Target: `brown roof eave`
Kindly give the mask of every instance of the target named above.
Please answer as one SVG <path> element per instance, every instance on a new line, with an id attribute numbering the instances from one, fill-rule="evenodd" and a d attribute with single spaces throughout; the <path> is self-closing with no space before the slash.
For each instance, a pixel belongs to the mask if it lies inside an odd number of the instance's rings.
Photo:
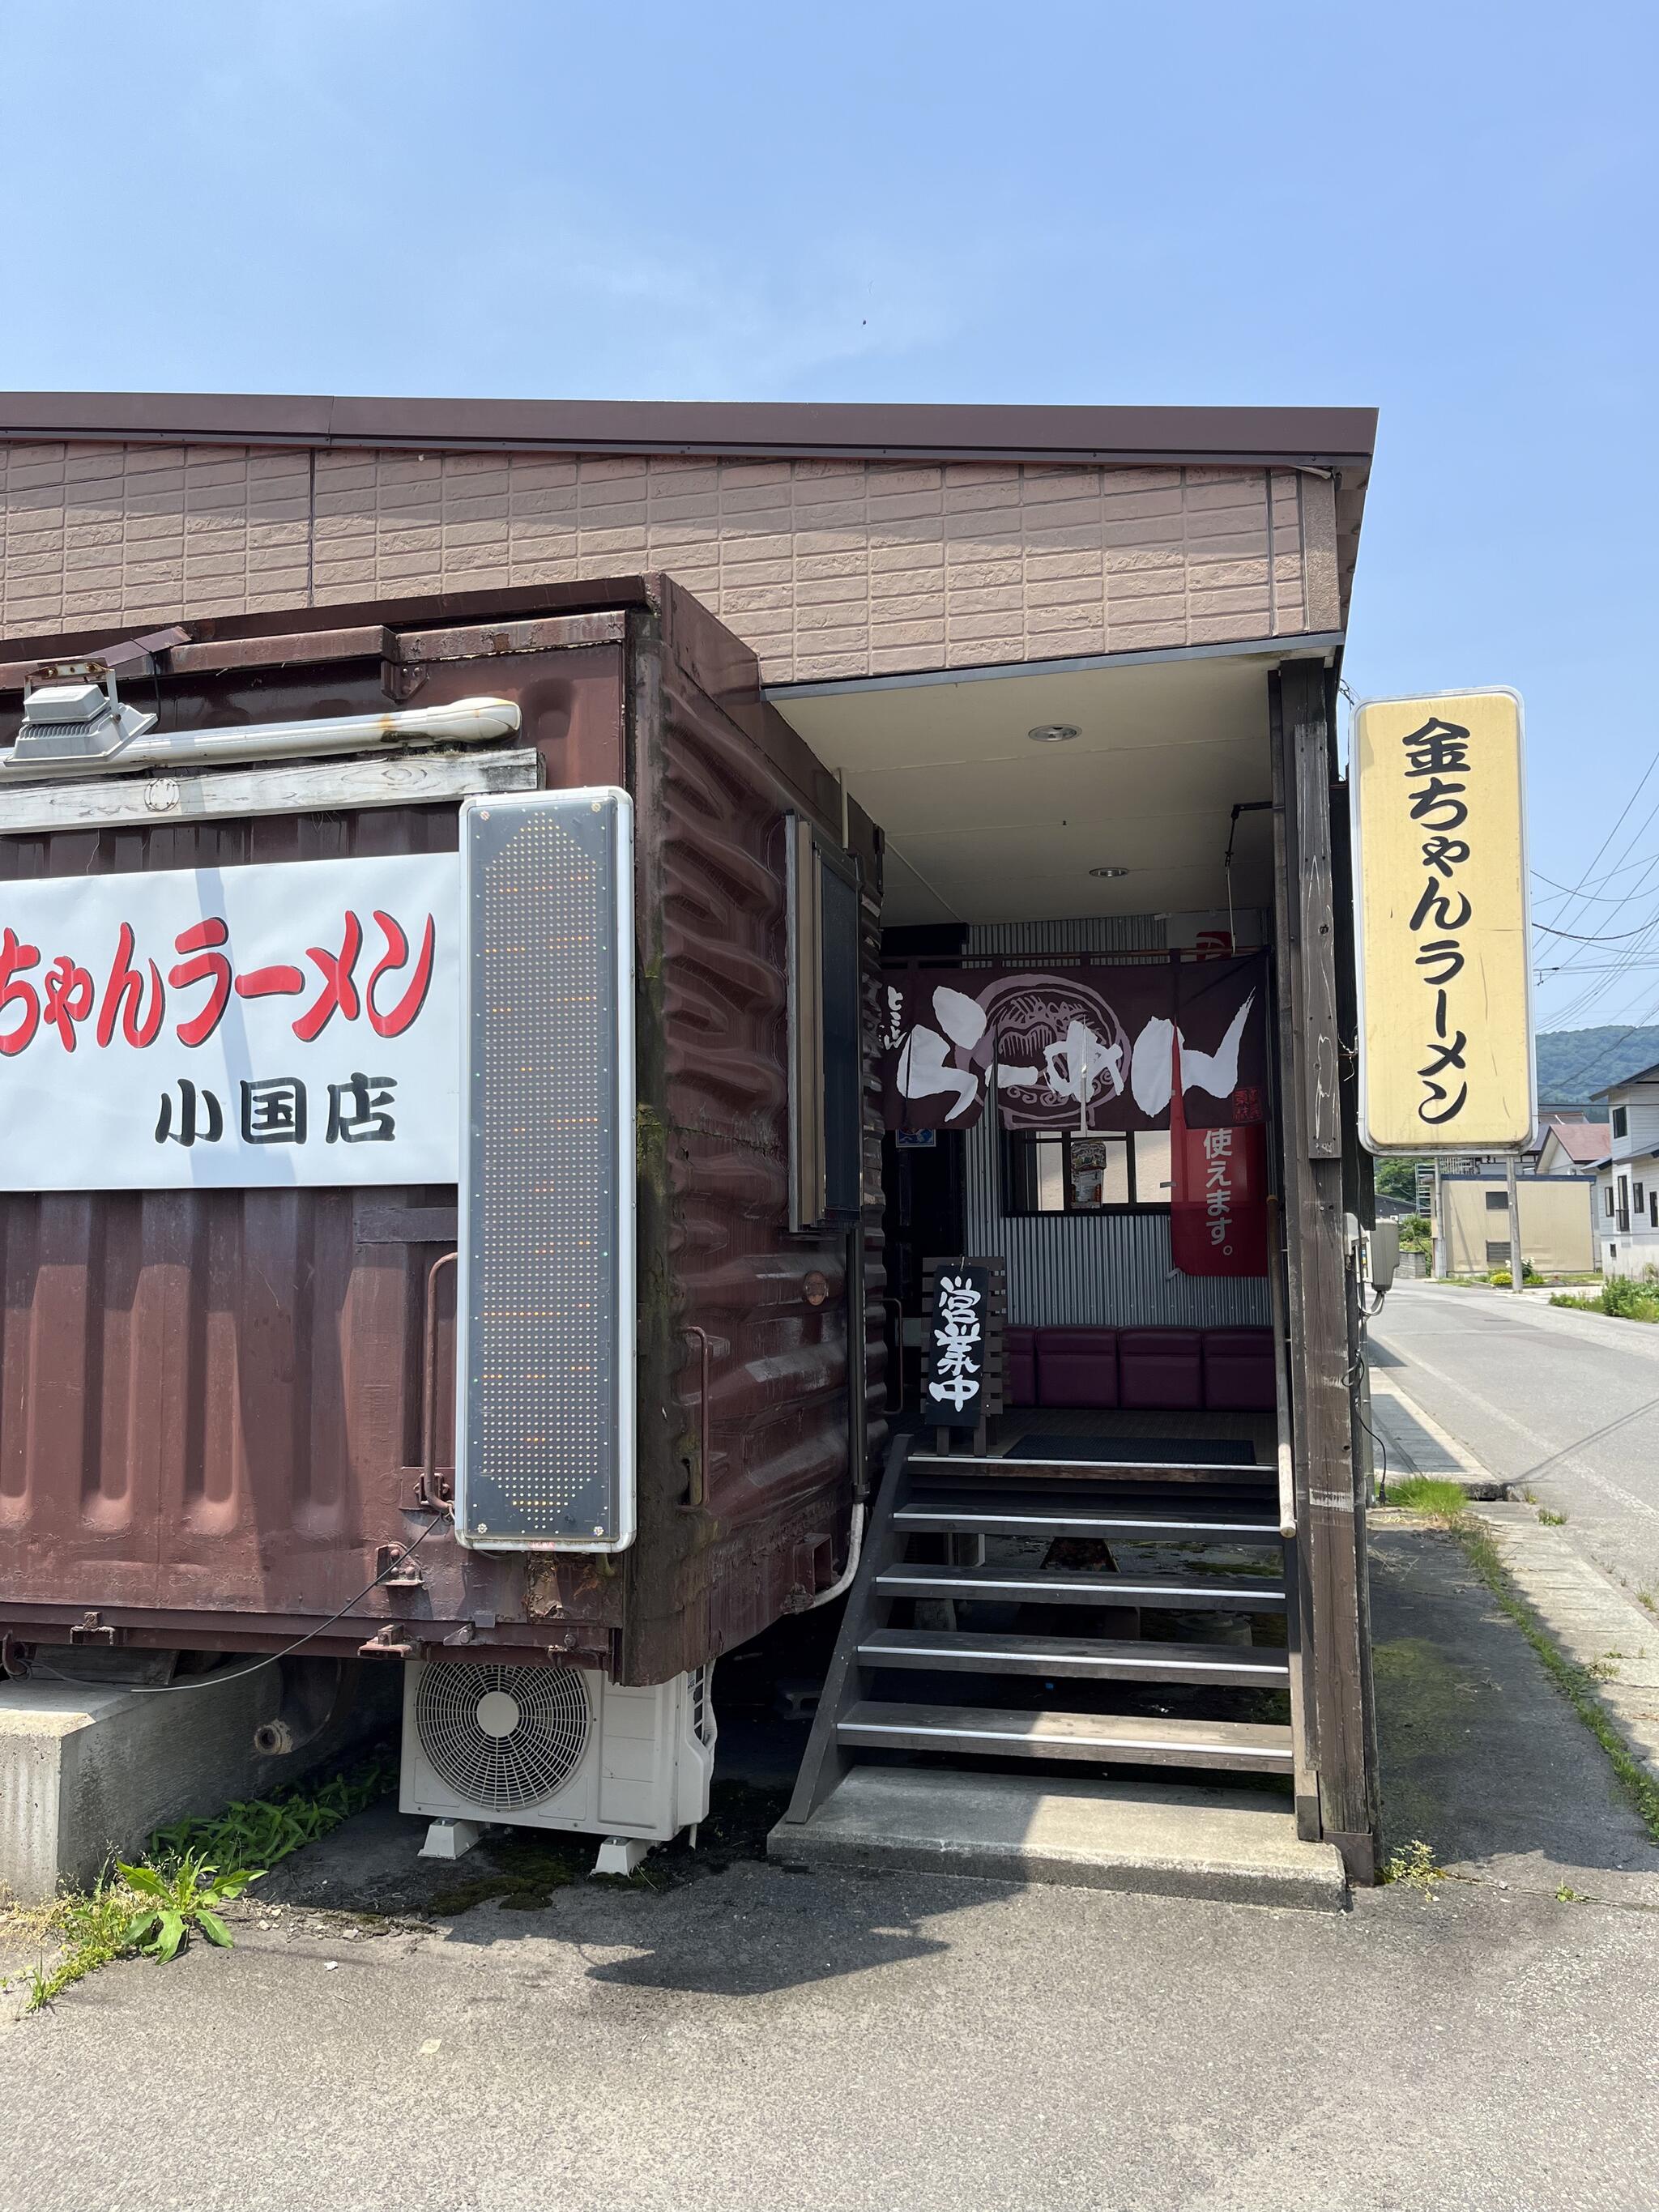
<path id="1" fill-rule="evenodd" d="M 21 392 L 0 395 L 0 442 L 37 441 L 204 444 L 713 455 L 743 457 L 1036 463 L 1296 466 L 1364 471 L 1374 451 L 1376 410 L 1353 408 L 1000 406 L 698 402 L 464 400 L 281 395 Z"/>
<path id="2" fill-rule="evenodd" d="M 657 573 L 500 587 L 485 587 L 187 617 L 179 624 L 192 644 L 235 638 L 285 637 L 380 625 L 389 628 L 659 606 L 665 588 L 664 577 Z M 41 662 L 94 656 L 100 648 L 155 628 L 155 618 L 114 616 L 76 630 L 0 637 L 0 692 L 21 690 L 31 668 Z"/>

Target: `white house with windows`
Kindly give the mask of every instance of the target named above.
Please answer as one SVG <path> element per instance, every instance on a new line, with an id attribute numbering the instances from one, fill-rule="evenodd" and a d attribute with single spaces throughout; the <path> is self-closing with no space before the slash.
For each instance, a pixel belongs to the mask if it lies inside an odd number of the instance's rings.
<path id="1" fill-rule="evenodd" d="M 1659 1271 L 1659 1066 L 1655 1065 L 1596 1093 L 1607 1109 L 1610 1152 L 1597 1170 L 1597 1230 L 1601 1265 L 1604 1273 L 1640 1276 L 1650 1266 Z"/>

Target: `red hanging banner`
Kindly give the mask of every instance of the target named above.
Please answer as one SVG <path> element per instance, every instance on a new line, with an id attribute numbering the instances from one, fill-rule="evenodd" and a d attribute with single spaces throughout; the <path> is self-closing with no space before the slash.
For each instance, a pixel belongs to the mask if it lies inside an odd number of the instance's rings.
<path id="1" fill-rule="evenodd" d="M 1178 1035 L 1173 1038 L 1170 1113 L 1172 1258 L 1176 1270 L 1197 1277 L 1261 1277 L 1268 1273 L 1266 1130 L 1259 1124 L 1190 1129 L 1185 1119 Z"/>

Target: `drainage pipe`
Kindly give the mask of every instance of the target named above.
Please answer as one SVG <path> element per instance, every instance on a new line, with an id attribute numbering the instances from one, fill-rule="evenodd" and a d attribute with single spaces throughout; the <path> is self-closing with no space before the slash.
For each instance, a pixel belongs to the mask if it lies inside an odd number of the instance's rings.
<path id="1" fill-rule="evenodd" d="M 82 774 L 106 776 L 130 770 L 188 770 L 194 766 L 345 752 L 368 752 L 417 744 L 473 744 L 508 737 L 520 727 L 521 710 L 516 702 L 499 697 L 477 697 L 446 704 L 369 714 L 193 731 L 150 732 L 105 755 L 88 757 L 32 757 L 20 763 L 11 752 L 0 753 L 0 781 L 59 781 Z"/>

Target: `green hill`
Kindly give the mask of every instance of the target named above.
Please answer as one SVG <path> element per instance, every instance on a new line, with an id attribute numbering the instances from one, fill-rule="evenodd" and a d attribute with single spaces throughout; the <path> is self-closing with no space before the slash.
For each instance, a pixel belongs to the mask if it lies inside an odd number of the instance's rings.
<path id="1" fill-rule="evenodd" d="M 1619 1024 L 1539 1033 L 1535 1041 L 1540 1102 L 1556 1103 L 1586 1103 L 1595 1091 L 1659 1061 L 1659 1026 L 1629 1030 Z"/>

